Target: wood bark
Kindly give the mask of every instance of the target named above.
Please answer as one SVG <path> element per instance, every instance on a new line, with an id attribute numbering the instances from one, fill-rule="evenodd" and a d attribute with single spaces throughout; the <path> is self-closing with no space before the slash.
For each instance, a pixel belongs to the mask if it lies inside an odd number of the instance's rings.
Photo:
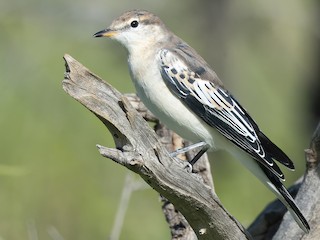
<path id="1" fill-rule="evenodd" d="M 112 148 L 97 145 L 100 154 L 126 167 L 130 170 L 138 174 L 155 190 L 160 193 L 163 198 L 164 211 L 170 227 L 173 239 L 252 239 L 250 234 L 224 207 L 215 193 L 208 160 L 205 158 L 201 160 L 199 166 L 195 166 L 194 171 L 189 172 L 185 161 L 170 157 L 169 152 L 184 145 L 183 141 L 179 140 L 175 134 L 158 124 L 156 130 L 160 138 L 141 115 L 147 119 L 157 122 L 155 118 L 148 112 L 134 95 L 124 96 L 111 86 L 86 68 L 70 56 L 64 55 L 66 70 L 62 88 L 71 96 L 97 116 L 109 130 L 113 137 L 116 147 Z M 311 233 L 306 235 L 300 230 L 292 218 L 286 214 L 282 222 L 283 213 L 277 217 L 277 222 L 281 222 L 279 230 L 273 224 L 273 232 L 265 222 L 269 217 L 260 217 L 249 229 L 253 237 L 258 239 L 269 239 L 273 236 L 277 239 L 320 239 L 320 238 L 310 238 L 318 235 L 320 231 L 317 226 L 319 216 L 319 175 L 318 160 L 320 145 L 320 127 L 318 127 L 311 144 L 310 148 L 307 152 L 307 171 L 301 184 L 296 186 L 297 195 L 295 199 L 311 225 Z M 192 156 L 186 156 L 187 160 Z"/>

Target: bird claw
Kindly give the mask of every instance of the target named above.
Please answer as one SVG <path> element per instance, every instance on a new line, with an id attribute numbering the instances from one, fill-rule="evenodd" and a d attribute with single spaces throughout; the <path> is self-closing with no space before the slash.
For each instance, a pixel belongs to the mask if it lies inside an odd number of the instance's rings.
<path id="1" fill-rule="evenodd" d="M 190 162 L 189 162 L 185 160 L 183 160 L 177 157 L 174 157 L 174 159 L 178 160 L 179 164 L 181 164 L 184 170 L 185 169 L 188 173 L 192 173 L 193 169 L 192 163 L 191 165 Z"/>
<path id="2" fill-rule="evenodd" d="M 186 169 L 188 173 L 192 173 L 193 169 L 193 166 L 188 162 L 187 161 L 184 167 L 184 169 Z"/>

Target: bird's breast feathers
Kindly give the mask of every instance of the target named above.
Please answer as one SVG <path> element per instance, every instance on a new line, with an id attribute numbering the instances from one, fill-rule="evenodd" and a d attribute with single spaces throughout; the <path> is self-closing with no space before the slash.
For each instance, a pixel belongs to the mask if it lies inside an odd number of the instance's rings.
<path id="1" fill-rule="evenodd" d="M 147 108 L 164 124 L 184 138 L 193 142 L 206 141 L 211 147 L 216 148 L 216 144 L 214 141 L 215 130 L 209 126 L 186 106 L 168 87 L 161 76 L 159 64 L 159 60 L 156 55 L 147 61 L 141 59 L 137 60 L 131 55 L 128 60 L 131 77 L 134 83 L 138 95 Z M 141 63 L 144 62 L 152 63 L 147 65 Z M 141 56 L 141 58 L 145 58 L 147 56 Z"/>

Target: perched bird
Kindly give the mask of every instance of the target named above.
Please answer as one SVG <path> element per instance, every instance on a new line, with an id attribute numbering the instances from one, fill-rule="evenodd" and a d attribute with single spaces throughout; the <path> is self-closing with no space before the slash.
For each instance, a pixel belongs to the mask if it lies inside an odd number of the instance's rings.
<path id="1" fill-rule="evenodd" d="M 217 75 L 197 52 L 181 39 L 171 32 L 157 16 L 147 11 L 139 10 L 132 10 L 125 13 L 113 21 L 109 28 L 96 33 L 93 37 L 107 37 L 117 40 L 128 50 L 128 61 L 130 73 L 138 95 L 148 109 L 168 127 L 177 133 L 182 137 L 195 143 L 203 148 L 192 162 L 192 164 L 207 150 L 225 149 L 233 155 L 275 194 L 287 208 L 301 228 L 308 233 L 310 229 L 308 223 L 295 203 L 292 197 L 283 185 L 284 176 L 274 159 L 293 171 L 294 165 L 287 155 L 262 133 L 258 126 L 247 112 L 225 88 Z"/>

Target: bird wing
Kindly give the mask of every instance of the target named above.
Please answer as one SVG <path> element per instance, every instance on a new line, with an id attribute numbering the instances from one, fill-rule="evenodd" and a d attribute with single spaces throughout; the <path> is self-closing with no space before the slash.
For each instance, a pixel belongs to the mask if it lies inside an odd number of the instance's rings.
<path id="1" fill-rule="evenodd" d="M 260 131 L 257 125 L 241 105 L 236 100 L 236 99 L 223 88 L 221 82 L 217 79 L 216 75 L 208 75 L 204 67 L 200 73 L 195 72 L 194 69 L 199 69 L 200 64 L 195 58 L 183 51 L 180 54 L 179 50 L 163 49 L 159 51 L 158 58 L 159 67 L 162 77 L 169 89 L 187 105 L 192 111 L 209 125 L 215 128 L 224 136 L 239 147 L 245 151 L 279 178 L 284 180 L 283 174 L 273 159 L 275 159 L 289 168 L 294 169 L 292 161 L 274 144 Z M 191 59 L 187 59 L 189 55 Z"/>

